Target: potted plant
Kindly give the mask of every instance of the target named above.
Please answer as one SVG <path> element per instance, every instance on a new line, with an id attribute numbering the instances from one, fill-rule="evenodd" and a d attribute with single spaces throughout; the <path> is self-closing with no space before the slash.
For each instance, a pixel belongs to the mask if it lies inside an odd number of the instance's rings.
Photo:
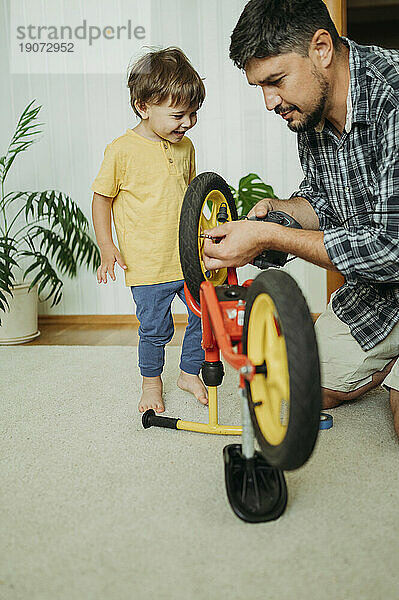
<path id="1" fill-rule="evenodd" d="M 74 201 L 68 195 L 56 190 L 34 191 L 10 191 L 6 193 L 5 186 L 7 176 L 18 154 L 26 151 L 37 139 L 42 123 L 36 123 L 41 106 L 33 107 L 35 99 L 24 110 L 19 120 L 5 155 L 0 157 L 0 180 L 1 184 L 0 205 L 0 344 L 22 343 L 38 335 L 37 326 L 37 298 L 43 296 L 43 300 L 52 299 L 52 307 L 61 301 L 63 283 L 59 275 L 76 276 L 78 268 L 83 264 L 95 271 L 100 263 L 99 250 L 88 234 L 88 220 Z"/>
<path id="2" fill-rule="evenodd" d="M 238 188 L 236 189 L 230 185 L 230 188 L 236 204 L 238 216 L 241 217 L 245 216 L 255 204 L 264 198 L 278 198 L 275 194 L 272 187 L 264 183 L 258 175 L 250 172 L 249 174 L 240 179 Z"/>

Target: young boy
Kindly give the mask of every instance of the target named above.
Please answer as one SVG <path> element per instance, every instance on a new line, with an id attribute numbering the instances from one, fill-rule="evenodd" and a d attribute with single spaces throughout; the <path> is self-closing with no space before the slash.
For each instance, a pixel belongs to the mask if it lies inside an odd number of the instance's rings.
<path id="1" fill-rule="evenodd" d="M 174 330 L 171 312 L 171 303 L 176 294 L 186 304 L 178 248 L 178 231 L 181 206 L 187 186 L 195 176 L 195 155 L 192 143 L 184 134 L 197 123 L 196 113 L 205 99 L 205 90 L 202 80 L 181 50 L 176 47 L 147 53 L 134 64 L 128 78 L 131 106 L 140 120 L 139 124 L 107 145 L 100 170 L 91 188 L 94 192 L 92 208 L 95 233 L 101 253 L 101 264 L 97 272 L 97 281 L 107 283 L 107 273 L 115 281 L 114 266 L 116 261 L 125 271 L 126 285 L 131 287 L 139 323 L 139 366 L 143 380 L 139 411 L 143 412 L 151 408 L 158 412 L 164 412 L 161 375 L 164 363 L 165 345 L 171 340 Z M 198 375 L 204 358 L 204 353 L 201 347 L 201 320 L 188 309 L 188 322 L 181 351 L 180 372 L 177 384 L 180 388 L 190 392 L 203 404 L 207 404 L 207 390 Z M 111 231 L 111 209 L 113 215 L 120 251 L 113 243 Z"/>

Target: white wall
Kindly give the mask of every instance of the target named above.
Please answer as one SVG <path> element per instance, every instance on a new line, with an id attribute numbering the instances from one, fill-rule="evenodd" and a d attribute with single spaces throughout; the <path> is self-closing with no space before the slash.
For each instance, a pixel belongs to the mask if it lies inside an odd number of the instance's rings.
<path id="1" fill-rule="evenodd" d="M 289 195 L 299 183 L 302 175 L 296 151 L 296 137 L 286 127 L 282 120 L 265 110 L 260 91 L 247 85 L 244 75 L 236 69 L 227 56 L 231 32 L 246 2 L 242 0 L 151 0 L 151 45 L 160 46 L 176 45 L 182 48 L 205 80 L 207 98 L 199 113 L 198 125 L 189 133 L 197 151 L 197 172 L 210 170 L 218 172 L 235 187 L 240 177 L 250 172 L 257 172 L 282 197 Z M 89 188 L 99 168 L 105 145 L 137 123 L 129 105 L 129 97 L 124 74 L 132 56 L 122 56 L 121 74 L 11 74 L 9 65 L 10 13 L 10 0 L 2 0 L 0 7 L 0 53 L 1 79 L 0 116 L 0 154 L 4 152 L 17 120 L 24 107 L 34 98 L 42 105 L 41 118 L 46 124 L 41 141 L 17 161 L 7 189 L 59 189 L 70 195 L 90 218 L 91 193 Z M 56 307 L 50 308 L 49 303 L 43 303 L 39 312 L 47 314 L 127 314 L 134 311 L 129 289 L 124 286 L 122 272 L 118 272 L 116 283 L 98 286 L 94 274 L 82 269 L 77 279 L 65 280 L 63 301 Z M 286 268 L 299 282 L 313 312 L 323 311 L 326 296 L 324 271 L 296 259 Z M 132 17 L 118 0 L 114 5 L 121 21 Z M 245 278 L 258 270 L 247 267 L 240 278 Z M 185 312 L 182 304 L 178 301 L 174 306 L 174 312 Z M 76 0 L 83 15 L 84 7 L 92 2 Z M 42 0 L 43 7 L 54 0 Z M 97 5 L 109 1 L 95 0 Z"/>

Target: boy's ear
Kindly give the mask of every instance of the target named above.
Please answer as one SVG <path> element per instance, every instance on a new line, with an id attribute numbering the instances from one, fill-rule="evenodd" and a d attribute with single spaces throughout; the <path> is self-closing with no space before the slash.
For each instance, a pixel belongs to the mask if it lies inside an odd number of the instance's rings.
<path id="1" fill-rule="evenodd" d="M 134 103 L 136 109 L 139 113 L 142 119 L 148 119 L 148 108 L 145 102 L 143 102 L 140 100 L 136 100 Z"/>

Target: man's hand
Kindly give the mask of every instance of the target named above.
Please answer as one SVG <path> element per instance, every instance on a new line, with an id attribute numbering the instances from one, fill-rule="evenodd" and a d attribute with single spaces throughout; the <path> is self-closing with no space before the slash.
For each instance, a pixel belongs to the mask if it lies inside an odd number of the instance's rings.
<path id="1" fill-rule="evenodd" d="M 98 283 L 104 282 L 106 285 L 107 281 L 107 271 L 114 282 L 116 279 L 114 269 L 115 262 L 117 262 L 122 269 L 126 270 L 127 266 L 124 261 L 119 251 L 114 244 L 108 244 L 110 245 L 100 247 L 101 255 L 101 264 L 97 271 L 97 279 Z"/>
<path id="2" fill-rule="evenodd" d="M 249 211 L 247 216 L 250 217 L 255 216 L 261 218 L 265 217 L 270 211 L 277 210 L 273 206 L 273 199 L 269 198 L 265 198 L 260 201 Z"/>
<path id="3" fill-rule="evenodd" d="M 262 223 L 254 221 L 243 220 L 239 221 L 230 222 L 203 232 L 214 239 L 205 239 L 203 254 L 204 264 L 207 269 L 212 270 L 230 266 L 238 267 L 248 264 L 259 254 L 267 248 L 268 232 L 272 233 L 272 229 L 277 226 L 272 223 Z"/>
<path id="4" fill-rule="evenodd" d="M 305 198 L 298 197 L 287 199 L 265 198 L 258 202 L 248 213 L 248 217 L 256 216 L 262 218 L 266 216 L 269 211 L 283 211 L 297 220 L 301 225 L 303 229 L 319 230 L 319 220 L 314 210 L 310 204 Z"/>
<path id="5" fill-rule="evenodd" d="M 207 269 L 212 270 L 230 266 L 235 267 L 243 266 L 249 263 L 263 251 L 269 249 L 293 254 L 316 265 L 332 270 L 337 270 L 326 252 L 323 241 L 323 233 L 319 230 L 319 220 L 314 210 L 306 199 L 298 197 L 287 200 L 266 198 L 257 203 L 248 214 L 248 217 L 255 216 L 262 218 L 271 210 L 280 210 L 294 217 L 302 226 L 303 230 L 288 228 L 274 223 L 248 220 L 229 222 L 203 233 L 215 240 L 205 240 L 203 254 L 204 264 Z"/>
<path id="6" fill-rule="evenodd" d="M 265 239 L 263 234 L 262 241 L 259 235 L 260 231 L 258 223 L 250 222 L 245 220 L 237 222 L 230 222 L 212 229 L 204 232 L 208 236 L 214 237 L 214 241 L 210 240 L 205 240 L 203 256 L 205 267 L 210 270 L 216 269 L 228 266 L 238 267 L 249 263 L 261 252 L 265 249 L 264 243 Z M 248 213 L 247 217 L 256 216 L 261 218 L 266 216 L 269 211 L 274 210 L 271 198 L 265 198 L 257 203 Z"/>

